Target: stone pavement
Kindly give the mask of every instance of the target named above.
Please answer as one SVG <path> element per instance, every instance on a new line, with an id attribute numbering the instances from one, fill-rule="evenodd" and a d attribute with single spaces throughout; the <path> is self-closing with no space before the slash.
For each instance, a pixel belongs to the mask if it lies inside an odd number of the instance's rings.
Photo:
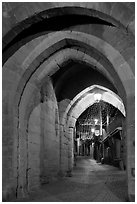
<path id="1" fill-rule="evenodd" d="M 77 163 L 72 173 L 72 177 L 67 177 L 63 178 L 51 183 L 43 185 L 41 189 L 26 199 L 18 200 L 16 201 L 33 202 L 127 202 L 127 196 L 126 175 L 126 171 L 120 171 L 118 168 L 104 164 L 97 163 L 89 157 L 80 157 L 77 159 Z"/>

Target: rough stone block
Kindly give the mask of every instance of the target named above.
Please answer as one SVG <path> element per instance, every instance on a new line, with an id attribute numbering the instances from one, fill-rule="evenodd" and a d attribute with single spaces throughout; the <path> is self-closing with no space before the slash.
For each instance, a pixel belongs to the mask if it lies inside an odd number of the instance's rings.
<path id="1" fill-rule="evenodd" d="M 127 8 L 124 4 L 117 2 L 112 8 L 111 12 L 111 16 L 113 17 L 122 23 L 125 27 L 129 24 L 130 20 L 131 19 L 133 14 L 131 10 Z"/>

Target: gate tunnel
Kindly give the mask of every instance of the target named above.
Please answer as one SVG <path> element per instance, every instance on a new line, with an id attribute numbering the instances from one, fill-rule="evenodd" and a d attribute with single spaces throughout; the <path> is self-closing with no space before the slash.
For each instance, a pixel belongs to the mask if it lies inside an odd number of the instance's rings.
<path id="1" fill-rule="evenodd" d="M 123 132 L 127 149 L 125 150 L 126 158 L 126 166 L 128 190 L 128 196 L 130 201 L 134 200 L 135 190 L 134 192 L 135 177 L 134 173 L 135 165 L 135 156 L 134 152 L 135 148 L 135 118 L 134 114 L 135 110 L 134 61 L 134 3 L 121 3 L 109 2 L 105 3 L 87 2 L 19 2 L 3 2 L 3 69 L 2 74 L 3 82 L 2 86 L 3 92 L 2 100 L 3 138 L 3 200 L 11 200 L 13 197 L 18 198 L 26 197 L 29 193 L 40 188 L 43 183 L 47 183 L 56 178 L 58 174 L 64 175 L 68 170 L 72 169 L 74 161 L 72 142 L 72 134 L 76 121 L 82 112 L 94 103 L 93 96 L 93 91 L 101 89 L 103 93 L 103 100 L 110 103 L 120 110 L 125 117 L 123 124 Z M 64 18 L 69 19 L 75 18 L 73 23 L 62 24 Z M 55 22 L 56 16 L 60 26 L 57 26 Z"/>

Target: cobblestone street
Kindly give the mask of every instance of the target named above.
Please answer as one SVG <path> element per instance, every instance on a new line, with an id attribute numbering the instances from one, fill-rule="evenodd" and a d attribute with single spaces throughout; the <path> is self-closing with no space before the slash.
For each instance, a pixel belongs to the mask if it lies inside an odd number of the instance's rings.
<path id="1" fill-rule="evenodd" d="M 72 173 L 72 177 L 66 177 L 54 182 L 47 184 L 43 185 L 43 187 L 38 192 L 33 194 L 28 198 L 16 201 L 37 202 L 126 202 L 127 200 L 126 171 L 121 171 L 117 168 L 109 165 L 97 163 L 89 157 L 80 157 L 77 159 L 77 163 Z"/>

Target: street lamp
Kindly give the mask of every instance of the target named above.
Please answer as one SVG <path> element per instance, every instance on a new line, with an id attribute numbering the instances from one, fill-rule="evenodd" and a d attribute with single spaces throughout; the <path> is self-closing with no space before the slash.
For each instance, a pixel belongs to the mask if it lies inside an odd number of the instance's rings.
<path id="1" fill-rule="evenodd" d="M 100 125 L 100 130 L 98 130 L 98 132 L 101 136 L 102 134 L 102 118 L 101 105 L 99 102 L 101 101 L 102 95 L 101 93 L 95 93 L 94 95 L 94 99 L 96 103 L 99 103 L 98 106 L 99 104 L 99 111 Z M 100 144 L 97 144 L 97 162 L 100 162 Z"/>
<path id="2" fill-rule="evenodd" d="M 95 95 L 94 93 L 94 98 L 96 102 L 99 102 L 101 100 L 102 94 L 98 93 L 96 93 Z"/>
<path id="3" fill-rule="evenodd" d="M 93 129 L 92 127 L 91 132 L 94 133 L 95 131 L 94 127 Z"/>
<path id="4" fill-rule="evenodd" d="M 101 109 L 101 105 L 99 104 L 99 108 L 100 122 L 100 135 L 102 135 L 102 118 Z M 100 101 L 102 97 L 102 94 L 100 93 L 96 93 L 95 92 L 94 97 L 95 100 L 98 104 Z"/>

